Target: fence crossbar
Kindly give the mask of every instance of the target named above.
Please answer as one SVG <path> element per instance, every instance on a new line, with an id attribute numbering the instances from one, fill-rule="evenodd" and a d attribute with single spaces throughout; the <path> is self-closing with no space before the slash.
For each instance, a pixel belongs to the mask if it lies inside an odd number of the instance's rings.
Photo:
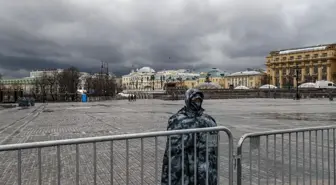
<path id="1" fill-rule="evenodd" d="M 90 137 L 84 138 L 69 139 L 61 140 L 46 141 L 38 142 L 25 143 L 15 144 L 0 145 L 0 152 L 3 151 L 9 151 L 23 149 L 41 148 L 57 146 L 62 145 L 70 145 L 81 144 L 92 143 L 97 142 L 95 143 L 101 142 L 121 140 L 136 139 L 145 138 L 158 137 L 174 135 L 179 135 L 191 133 L 209 132 L 218 131 L 222 131 L 227 132 L 228 136 L 232 138 L 232 135 L 229 129 L 223 126 L 219 126 L 215 127 L 210 127 L 198 129 L 186 129 L 182 130 L 164 131 L 151 132 L 143 133 L 127 134 L 107 136 Z"/>

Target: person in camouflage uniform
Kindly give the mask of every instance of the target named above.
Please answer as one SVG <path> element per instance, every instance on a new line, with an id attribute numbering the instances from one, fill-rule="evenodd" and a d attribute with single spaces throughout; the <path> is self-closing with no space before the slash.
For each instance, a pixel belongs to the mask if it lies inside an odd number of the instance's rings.
<path id="1" fill-rule="evenodd" d="M 166 146 L 165 153 L 163 159 L 162 174 L 161 185 L 169 185 L 169 163 L 171 164 L 170 175 L 171 185 L 178 185 L 182 184 L 182 180 L 184 181 L 184 185 L 194 185 L 195 183 L 194 170 L 198 170 L 196 172 L 196 184 L 201 185 L 206 185 L 206 174 L 208 171 L 208 185 L 217 185 L 217 132 L 212 132 L 208 134 L 208 157 L 209 165 L 206 164 L 206 145 L 207 133 L 196 133 L 196 146 L 194 146 L 194 138 L 195 134 L 189 133 L 191 134 L 177 135 L 170 136 L 171 148 L 171 161 L 169 161 L 169 136 Z M 196 89 L 188 89 L 185 94 L 185 106 L 175 114 L 170 117 L 168 121 L 168 126 L 167 130 L 174 130 L 198 128 L 211 127 L 217 126 L 216 121 L 210 116 L 204 113 L 204 109 L 202 108 L 202 104 L 204 97 L 203 93 Z M 184 160 L 182 163 L 182 140 L 184 143 Z M 184 177 L 182 177 L 182 165 L 184 165 Z M 194 147 L 196 147 L 196 160 L 195 158 Z M 194 167 L 196 161 L 196 169 Z"/>

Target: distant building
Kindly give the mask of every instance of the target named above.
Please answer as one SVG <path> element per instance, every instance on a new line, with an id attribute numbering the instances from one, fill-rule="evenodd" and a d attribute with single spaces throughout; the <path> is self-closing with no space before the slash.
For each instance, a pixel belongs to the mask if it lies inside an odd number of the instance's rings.
<path id="1" fill-rule="evenodd" d="M 261 83 L 266 74 L 258 71 L 242 71 L 238 72 L 232 73 L 231 74 L 226 76 L 225 78 L 226 82 L 224 87 L 226 88 L 230 88 L 230 85 L 234 87 L 240 86 L 244 86 L 250 88 L 257 88 L 263 85 L 265 85 Z"/>
<path id="2" fill-rule="evenodd" d="M 132 70 L 131 73 L 126 75 L 122 76 L 122 85 L 124 90 L 150 90 L 153 88 L 154 80 L 155 70 L 149 67 L 144 67 L 140 69 L 135 70 L 137 71 Z"/>
<path id="3" fill-rule="evenodd" d="M 65 70 L 61 69 L 46 69 L 42 70 L 35 70 L 30 72 L 30 77 L 33 78 L 40 77 L 44 74 L 50 76 L 56 73 L 56 74 L 59 73 L 63 72 Z"/>
<path id="4" fill-rule="evenodd" d="M 326 80 L 336 82 L 336 44 L 327 44 L 325 45 L 320 45 L 307 47 L 288 49 L 276 51 L 271 51 L 266 58 L 267 74 L 269 76 L 271 84 L 277 86 L 281 87 L 292 86 L 296 86 L 297 84 L 295 76 L 295 71 L 296 65 L 298 65 L 300 73 L 298 77 L 298 82 L 299 84 L 307 82 L 315 82 L 318 80 Z"/>
<path id="5" fill-rule="evenodd" d="M 200 77 L 197 84 L 200 85 L 198 84 L 206 83 L 207 79 L 213 83 L 222 86 L 220 87 L 225 87 L 225 77 L 229 75 L 229 73 L 220 69 L 216 68 L 211 68 L 209 69 L 203 69 L 201 73 L 200 71 Z"/>

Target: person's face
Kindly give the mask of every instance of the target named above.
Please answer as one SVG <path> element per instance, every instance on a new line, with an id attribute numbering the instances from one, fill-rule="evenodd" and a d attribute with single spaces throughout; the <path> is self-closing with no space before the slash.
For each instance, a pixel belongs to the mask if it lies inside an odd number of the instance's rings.
<path id="1" fill-rule="evenodd" d="M 195 97 L 191 99 L 191 107 L 195 110 L 200 110 L 201 108 L 202 103 L 202 99 L 199 97 Z"/>

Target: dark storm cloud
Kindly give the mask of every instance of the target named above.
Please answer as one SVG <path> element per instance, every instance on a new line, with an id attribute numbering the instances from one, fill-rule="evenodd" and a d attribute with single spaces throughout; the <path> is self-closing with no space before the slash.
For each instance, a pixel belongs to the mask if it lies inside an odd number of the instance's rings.
<path id="1" fill-rule="evenodd" d="M 269 51 L 300 46 L 334 42 L 336 28 L 334 11 L 336 7 L 336 2 L 331 0 L 316 1 L 310 0 L 276 0 L 272 1 L 266 0 L 243 1 L 239 0 L 173 0 L 167 1 L 145 0 L 138 1 L 126 0 L 116 0 L 112 1 L 104 0 L 89 1 L 85 0 L 50 0 L 46 1 L 36 0 L 21 2 L 0 0 L 0 73 L 10 74 L 16 70 L 20 70 L 19 75 L 34 68 L 53 68 L 74 65 L 85 71 L 91 72 L 98 69 L 102 60 L 110 63 L 109 68 L 119 74 L 127 72 L 133 66 L 139 68 L 144 65 L 159 69 L 190 67 L 217 67 L 231 71 L 240 70 L 250 67 L 263 67 L 265 57 Z"/>

